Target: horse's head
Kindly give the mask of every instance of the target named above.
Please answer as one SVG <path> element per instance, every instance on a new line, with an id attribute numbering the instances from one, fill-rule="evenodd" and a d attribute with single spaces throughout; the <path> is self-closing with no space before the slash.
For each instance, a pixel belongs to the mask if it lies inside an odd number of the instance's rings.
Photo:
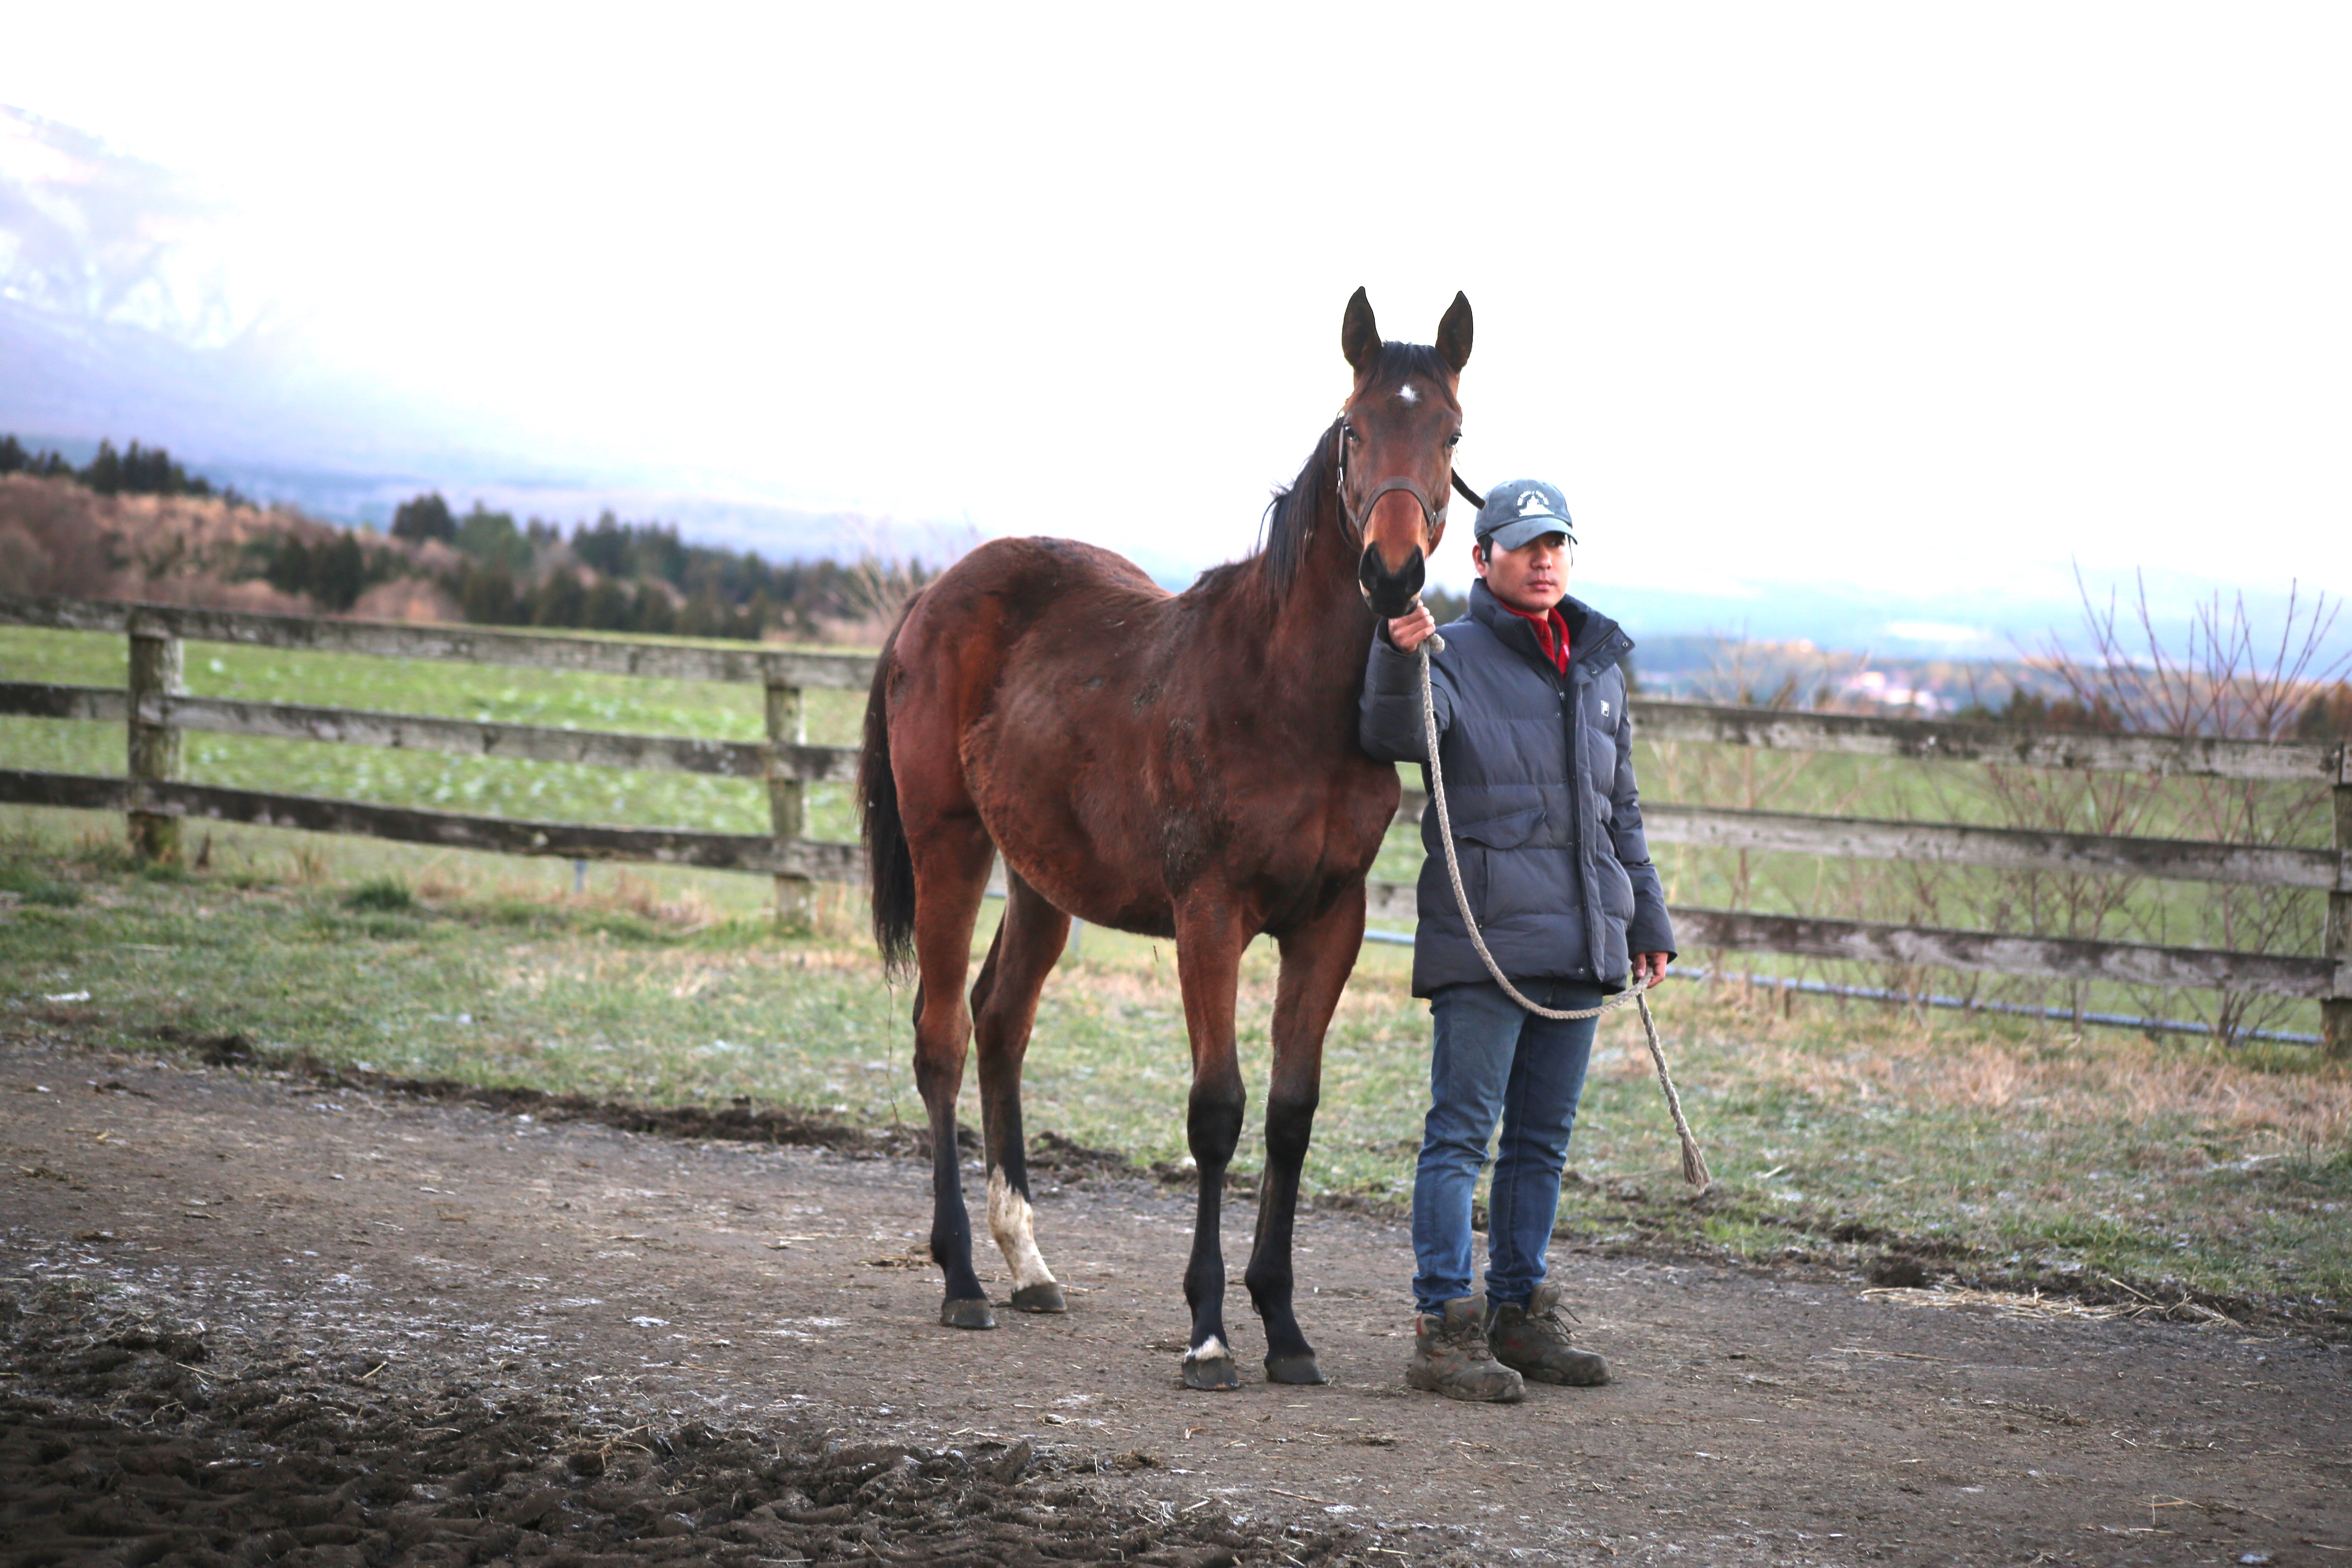
<path id="1" fill-rule="evenodd" d="M 1472 311 L 1466 298 L 1458 293 L 1440 321 L 1434 347 L 1381 342 L 1365 291 L 1360 288 L 1349 300 L 1343 320 L 1342 346 L 1355 382 L 1340 420 L 1338 492 L 1343 512 L 1361 547 L 1357 580 L 1366 601 L 1379 616 L 1391 618 L 1406 614 L 1424 583 L 1426 560 L 1442 538 L 1453 478 L 1452 456 L 1463 425 L 1456 386 L 1472 345 Z"/>

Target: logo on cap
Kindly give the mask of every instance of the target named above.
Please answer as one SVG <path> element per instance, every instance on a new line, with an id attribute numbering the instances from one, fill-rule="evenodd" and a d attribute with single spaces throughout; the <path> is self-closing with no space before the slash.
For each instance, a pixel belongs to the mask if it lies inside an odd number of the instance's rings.
<path id="1" fill-rule="evenodd" d="M 1552 509 L 1547 497 L 1539 489 L 1530 489 L 1520 496 L 1517 511 L 1522 518 L 1531 514 L 1548 516 L 1552 515 Z"/>

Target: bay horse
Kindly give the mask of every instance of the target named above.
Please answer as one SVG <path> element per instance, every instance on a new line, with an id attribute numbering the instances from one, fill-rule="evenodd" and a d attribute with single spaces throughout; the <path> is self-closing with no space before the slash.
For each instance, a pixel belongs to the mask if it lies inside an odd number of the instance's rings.
<path id="1" fill-rule="evenodd" d="M 1397 772 L 1359 749 L 1356 711 L 1373 626 L 1411 608 L 1444 528 L 1473 315 L 1459 293 L 1442 318 L 1433 346 L 1382 342 L 1361 289 L 1347 303 L 1340 339 L 1353 390 L 1291 485 L 1270 504 L 1261 549 L 1171 595 L 1122 556 L 1070 539 L 1006 538 L 982 543 L 915 596 L 884 647 L 866 707 L 859 784 L 875 934 L 892 978 L 915 971 L 915 1077 L 928 1112 L 935 1195 L 930 1252 L 944 1272 L 943 1324 L 974 1330 L 995 1325 L 973 1267 L 955 1121 L 968 1041 L 976 1037 L 990 1227 L 1012 1273 L 1014 1309 L 1058 1313 L 1066 1302 L 1034 1237 L 1020 1101 L 1021 1072 L 1044 982 L 1064 949 L 1072 918 L 1174 941 L 1193 1068 L 1186 1131 L 1199 1181 L 1197 1220 L 1183 1288 L 1192 1318 L 1182 1382 L 1194 1389 L 1238 1386 L 1224 1321 L 1220 1203 L 1245 1109 L 1234 1027 L 1239 959 L 1253 936 L 1272 934 L 1280 956 L 1257 1227 L 1244 1281 L 1265 1327 L 1270 1383 L 1326 1381 L 1293 1312 L 1292 1234 L 1298 1184 L 1318 1097 L 1323 1037 L 1361 945 L 1367 876 L 1400 802 Z M 1004 864 L 1006 908 L 966 1005 L 964 986 L 975 922 L 996 857 Z"/>

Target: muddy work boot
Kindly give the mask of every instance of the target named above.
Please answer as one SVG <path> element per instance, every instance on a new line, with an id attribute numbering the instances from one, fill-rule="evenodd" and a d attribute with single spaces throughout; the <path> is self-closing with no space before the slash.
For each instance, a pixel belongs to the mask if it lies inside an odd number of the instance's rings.
<path id="1" fill-rule="evenodd" d="M 1405 1376 L 1410 1386 L 1465 1401 L 1513 1403 L 1525 1397 L 1521 1374 L 1496 1362 L 1486 1341 L 1483 1298 L 1466 1297 L 1446 1301 L 1441 1315 L 1417 1314 L 1415 1343 Z"/>
<path id="2" fill-rule="evenodd" d="M 1496 1360 L 1530 1380 L 1557 1384 L 1593 1386 L 1608 1384 L 1611 1378 L 1602 1356 L 1570 1345 L 1570 1331 L 1559 1316 L 1559 1287 L 1549 1283 L 1538 1286 L 1527 1304 L 1501 1304 L 1494 1308 L 1486 1340 Z"/>

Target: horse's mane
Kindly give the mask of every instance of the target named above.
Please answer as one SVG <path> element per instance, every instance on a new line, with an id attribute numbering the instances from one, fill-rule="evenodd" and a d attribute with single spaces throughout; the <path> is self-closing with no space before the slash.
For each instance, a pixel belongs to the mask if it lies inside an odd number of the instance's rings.
<path id="1" fill-rule="evenodd" d="M 1276 600 L 1286 597 L 1303 563 L 1318 512 L 1328 510 L 1336 514 L 1337 455 L 1340 418 L 1335 418 L 1321 434 L 1295 480 L 1274 493 L 1262 518 L 1259 548 L 1254 552 L 1268 587 Z"/>
<path id="2" fill-rule="evenodd" d="M 1324 429 L 1293 482 L 1274 493 L 1262 521 L 1259 543 L 1249 559 L 1203 574 L 1201 583 L 1255 567 L 1275 601 L 1285 599 L 1302 568 L 1318 516 L 1328 509 L 1335 514 L 1339 417 Z M 1435 378 L 1452 375 L 1452 372 L 1432 346 L 1391 342 L 1383 343 L 1371 378 L 1377 383 L 1418 375 Z"/>

